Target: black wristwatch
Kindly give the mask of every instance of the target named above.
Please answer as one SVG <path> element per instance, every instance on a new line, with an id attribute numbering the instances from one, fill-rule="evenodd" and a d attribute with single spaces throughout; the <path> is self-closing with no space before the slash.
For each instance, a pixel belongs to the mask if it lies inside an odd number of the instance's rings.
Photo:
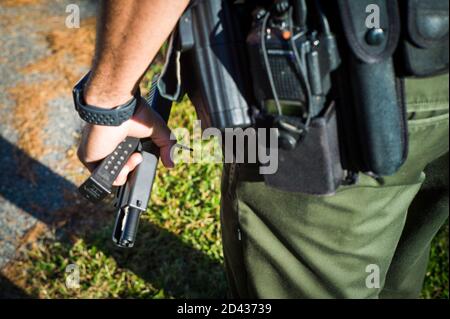
<path id="1" fill-rule="evenodd" d="M 140 90 L 138 89 L 132 99 L 126 103 L 118 106 L 112 109 L 106 109 L 86 104 L 84 100 L 83 93 L 84 87 L 88 80 L 90 75 L 89 71 L 75 86 L 73 89 L 73 95 L 75 108 L 81 118 L 85 121 L 91 124 L 106 126 L 119 126 L 124 122 L 132 117 L 137 108 L 140 97 Z"/>

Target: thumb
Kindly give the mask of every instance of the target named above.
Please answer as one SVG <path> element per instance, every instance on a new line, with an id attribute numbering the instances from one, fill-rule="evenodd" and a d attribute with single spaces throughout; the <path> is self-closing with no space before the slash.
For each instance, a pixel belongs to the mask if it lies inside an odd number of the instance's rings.
<path id="1" fill-rule="evenodd" d="M 164 166 L 168 168 L 174 168 L 174 163 L 170 155 L 171 148 L 176 144 L 176 140 L 171 138 L 172 136 L 171 131 L 165 122 L 158 113 L 151 109 L 148 105 L 144 104 L 132 119 L 132 122 L 129 131 L 127 135 L 141 138 L 146 137 L 150 137 L 155 144 L 159 147 L 161 160 Z"/>

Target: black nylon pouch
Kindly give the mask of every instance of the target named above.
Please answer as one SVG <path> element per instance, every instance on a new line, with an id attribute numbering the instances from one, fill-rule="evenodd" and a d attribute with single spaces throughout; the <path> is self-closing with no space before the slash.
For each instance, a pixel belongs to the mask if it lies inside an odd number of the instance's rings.
<path id="1" fill-rule="evenodd" d="M 406 111 L 402 97 L 402 91 L 395 73 L 393 58 L 393 54 L 398 45 L 400 33 L 400 22 L 397 1 L 393 0 L 338 0 L 337 3 L 340 14 L 341 36 L 347 40 L 341 39 L 341 49 L 345 58 L 334 83 L 339 86 L 338 109 L 343 140 L 343 148 L 345 160 L 345 168 L 355 171 L 370 172 L 380 176 L 392 175 L 399 169 L 406 159 L 408 143 Z M 366 8 L 375 5 L 379 8 L 380 28 L 375 29 L 366 27 L 367 15 Z"/>
<path id="2" fill-rule="evenodd" d="M 404 0 L 399 3 L 401 3 L 403 27 L 404 31 L 402 47 L 398 56 L 399 64 L 403 66 L 405 75 L 422 76 L 431 76 L 448 71 L 449 63 L 449 42 L 448 38 L 449 26 L 449 2 L 441 0 Z"/>
<path id="3" fill-rule="evenodd" d="M 344 172 L 341 165 L 337 127 L 336 112 L 334 103 L 330 103 L 322 115 L 312 120 L 308 132 L 297 146 L 292 150 L 279 149 L 278 158 L 278 169 L 275 174 L 267 175 L 263 175 L 267 185 L 282 190 L 292 192 L 297 192 L 314 195 L 333 195 L 344 179 Z"/>

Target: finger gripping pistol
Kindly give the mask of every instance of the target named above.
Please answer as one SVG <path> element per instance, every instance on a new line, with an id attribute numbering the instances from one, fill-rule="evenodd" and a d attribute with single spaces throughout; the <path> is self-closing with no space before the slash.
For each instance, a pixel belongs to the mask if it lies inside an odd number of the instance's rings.
<path id="1" fill-rule="evenodd" d="M 117 246 L 127 248 L 133 247 L 138 229 L 140 215 L 147 209 L 156 172 L 159 156 L 159 148 L 154 144 L 150 138 L 139 139 L 131 137 L 127 137 L 114 151 L 99 164 L 87 181 L 80 186 L 79 190 L 82 195 L 94 203 L 100 201 L 108 195 L 112 193 L 112 185 L 118 174 L 124 166 L 128 159 L 134 152 L 138 152 L 142 155 L 143 161 L 129 175 L 127 181 L 124 185 L 117 188 L 115 202 L 114 206 L 117 208 L 116 218 L 112 236 L 113 241 Z M 148 105 L 162 117 L 167 123 L 170 113 L 172 102 L 162 97 L 159 93 L 157 87 L 157 77 L 154 78 L 150 92 L 146 98 Z"/>

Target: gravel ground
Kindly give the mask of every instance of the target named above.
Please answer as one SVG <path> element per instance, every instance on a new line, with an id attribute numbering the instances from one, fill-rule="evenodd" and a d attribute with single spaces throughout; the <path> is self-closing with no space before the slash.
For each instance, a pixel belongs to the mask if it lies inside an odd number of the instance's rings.
<path id="1" fill-rule="evenodd" d="M 45 81 L 59 81 L 58 65 L 51 65 L 55 68 L 41 72 L 22 72 L 23 68 L 55 53 L 49 44 L 48 35 L 55 27 L 68 31 L 64 25 L 67 4 L 74 3 L 80 5 L 82 22 L 95 14 L 95 1 L 16 1 L 0 0 L 0 161 L 0 269 L 10 261 L 24 236 L 40 221 L 50 226 L 56 217 L 52 213 L 70 205 L 65 198 L 66 192 L 75 192 L 77 181 L 75 177 L 83 173 L 82 167 L 76 162 L 73 150 L 81 124 L 73 108 L 69 88 L 61 94 L 54 94 L 47 87 L 37 94 L 43 94 L 45 103 L 35 110 L 31 105 L 29 111 L 38 116 L 45 115 L 45 122 L 36 131 L 46 137 L 43 146 L 50 152 L 36 154 L 18 145 L 20 136 L 36 133 L 33 129 L 28 132 L 20 132 L 21 127 L 13 124 L 18 111 L 18 100 L 9 93 L 11 89 Z M 87 65 L 74 65 L 69 66 L 77 74 L 87 69 Z M 25 160 L 26 167 L 18 165 L 18 159 Z M 32 170 L 33 179 L 22 172 Z M 52 97 L 45 101 L 45 94 Z M 25 121 L 23 125 L 34 125 Z M 31 140 L 37 136 L 28 136 Z"/>

